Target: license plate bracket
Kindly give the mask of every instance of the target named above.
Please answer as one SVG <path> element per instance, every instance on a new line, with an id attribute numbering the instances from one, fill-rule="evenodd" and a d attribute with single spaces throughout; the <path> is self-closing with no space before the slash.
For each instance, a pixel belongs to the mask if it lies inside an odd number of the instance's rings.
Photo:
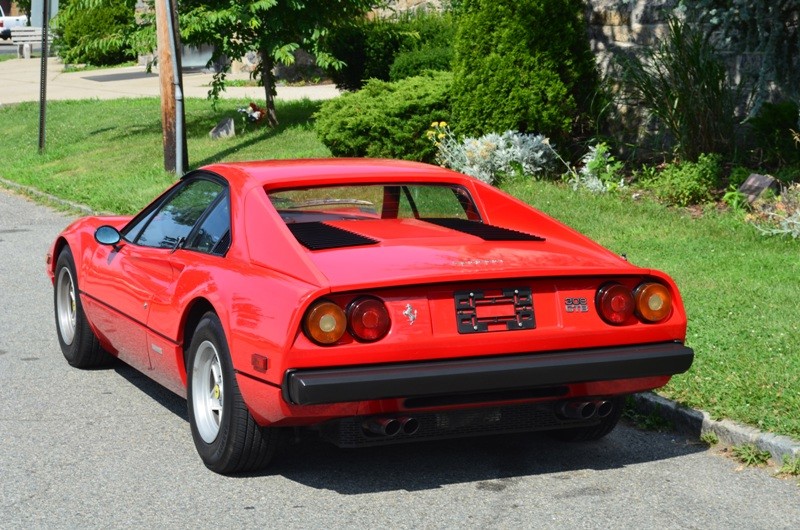
<path id="1" fill-rule="evenodd" d="M 490 293 L 479 289 L 460 291 L 454 293 L 457 327 L 459 334 L 479 333 L 493 331 L 509 331 L 531 329 L 536 328 L 531 288 L 505 288 Z"/>

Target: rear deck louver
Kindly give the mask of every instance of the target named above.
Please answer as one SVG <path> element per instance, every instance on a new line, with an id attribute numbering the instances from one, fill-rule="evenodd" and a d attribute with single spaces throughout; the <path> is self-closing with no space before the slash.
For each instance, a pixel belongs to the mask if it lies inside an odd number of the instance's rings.
<path id="1" fill-rule="evenodd" d="M 379 241 L 349 231 L 320 222 L 308 222 L 306 223 L 295 223 L 286 225 L 295 237 L 302 245 L 311 250 L 319 250 L 376 244 Z"/>
<path id="2" fill-rule="evenodd" d="M 423 218 L 422 220 L 426 222 L 475 236 L 487 241 L 544 241 L 545 239 L 541 237 L 510 229 L 505 228 L 482 223 L 483 222 L 462 219 L 448 218 Z"/>

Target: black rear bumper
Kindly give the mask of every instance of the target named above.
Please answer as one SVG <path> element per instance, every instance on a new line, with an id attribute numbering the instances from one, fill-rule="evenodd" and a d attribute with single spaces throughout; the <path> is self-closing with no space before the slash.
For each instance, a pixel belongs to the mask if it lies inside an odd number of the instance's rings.
<path id="1" fill-rule="evenodd" d="M 289 403 L 304 405 L 469 393 L 507 391 L 564 384 L 672 375 L 685 372 L 692 365 L 694 350 L 676 342 L 654 344 L 470 359 L 390 364 L 339 368 L 290 370 L 286 374 L 283 387 L 283 397 Z"/>

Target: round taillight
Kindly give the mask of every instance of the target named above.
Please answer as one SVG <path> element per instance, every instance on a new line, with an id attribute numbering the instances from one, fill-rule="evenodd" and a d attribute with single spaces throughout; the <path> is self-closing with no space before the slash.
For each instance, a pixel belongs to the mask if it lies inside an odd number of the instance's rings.
<path id="1" fill-rule="evenodd" d="M 335 303 L 326 300 L 322 300 L 315 303 L 307 312 L 304 321 L 304 330 L 307 336 L 313 341 L 319 344 L 328 345 L 336 343 L 345 333 L 347 326 L 347 320 L 344 311 Z"/>
<path id="2" fill-rule="evenodd" d="M 358 340 L 368 342 L 376 341 L 382 338 L 388 333 L 391 323 L 388 312 L 383 302 L 375 298 L 363 297 L 355 300 L 349 305 L 347 310 L 349 330 L 352 336 Z"/>
<path id="3" fill-rule="evenodd" d="M 611 283 L 603 286 L 598 290 L 596 297 L 596 304 L 599 314 L 603 320 L 610 324 L 617 325 L 623 325 L 631 318 L 634 313 L 634 297 L 630 290 L 626 287 L 617 283 Z"/>
<path id="4" fill-rule="evenodd" d="M 645 283 L 636 288 L 634 294 L 635 300 L 636 314 L 641 320 L 652 323 L 662 321 L 670 315 L 672 307 L 672 301 L 670 293 L 666 286 L 658 283 Z"/>

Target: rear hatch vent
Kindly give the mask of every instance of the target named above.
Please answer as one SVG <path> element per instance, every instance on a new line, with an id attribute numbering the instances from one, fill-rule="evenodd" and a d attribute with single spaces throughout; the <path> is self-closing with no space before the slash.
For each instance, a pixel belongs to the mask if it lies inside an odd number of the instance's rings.
<path id="1" fill-rule="evenodd" d="M 311 250 L 320 250 L 377 244 L 377 240 L 320 222 L 308 222 L 304 223 L 295 223 L 286 225 L 298 241 L 305 247 Z"/>
<path id="2" fill-rule="evenodd" d="M 478 237 L 486 241 L 544 241 L 545 239 L 541 237 L 510 229 L 482 223 L 483 222 L 462 219 L 450 218 L 422 218 L 423 221 L 443 227 Z"/>

